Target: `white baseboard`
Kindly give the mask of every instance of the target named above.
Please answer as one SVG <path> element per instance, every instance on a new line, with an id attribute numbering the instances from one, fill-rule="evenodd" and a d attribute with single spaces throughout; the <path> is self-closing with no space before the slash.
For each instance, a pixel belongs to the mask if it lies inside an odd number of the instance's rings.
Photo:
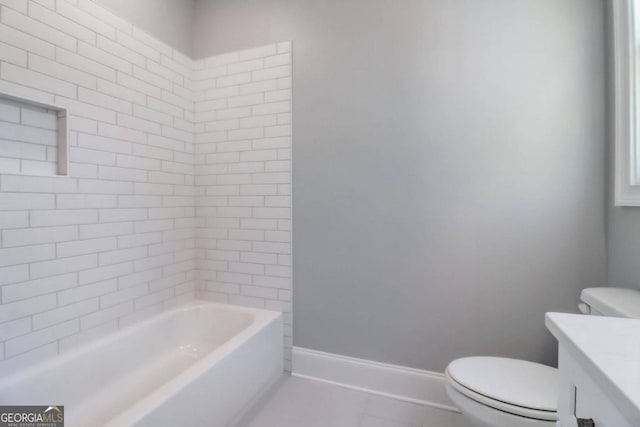
<path id="1" fill-rule="evenodd" d="M 447 410 L 455 412 L 460 412 L 449 399 L 445 390 L 445 379 L 443 374 L 426 371 L 322 352 L 298 347 L 293 347 L 292 376 L 320 381 L 374 394 Z"/>

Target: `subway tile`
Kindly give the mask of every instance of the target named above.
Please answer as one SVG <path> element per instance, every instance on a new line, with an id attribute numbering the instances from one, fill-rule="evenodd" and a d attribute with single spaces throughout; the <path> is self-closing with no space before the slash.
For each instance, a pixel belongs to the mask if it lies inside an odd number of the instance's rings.
<path id="1" fill-rule="evenodd" d="M 28 175 L 47 175 L 52 176 L 57 173 L 57 166 L 54 162 L 44 161 L 24 160 L 24 158 L 21 162 L 21 173 Z"/>
<path id="2" fill-rule="evenodd" d="M 134 66 L 133 69 L 133 76 L 138 79 L 142 80 L 158 88 L 163 89 L 170 90 L 173 88 L 173 84 L 170 78 L 166 78 L 158 74 L 149 71 L 140 67 Z M 160 95 L 158 98 L 162 97 Z M 149 61 L 146 62 L 149 63 Z"/>
<path id="3" fill-rule="evenodd" d="M 148 293 L 148 287 L 146 283 L 144 284 L 138 285 L 101 296 L 100 299 L 100 308 L 106 308 L 111 307 L 128 301 L 132 301 Z"/>
<path id="4" fill-rule="evenodd" d="M 71 272 L 85 270 L 97 266 L 97 255 L 93 254 L 91 255 L 85 255 L 66 258 L 59 258 L 54 260 L 37 262 L 30 264 L 30 274 L 31 278 L 41 278 Z"/>
<path id="5" fill-rule="evenodd" d="M 79 8 L 100 21 L 125 33 L 125 34 L 129 34 L 132 32 L 132 28 L 131 24 L 97 4 L 91 0 L 78 0 L 77 4 Z"/>
<path id="6" fill-rule="evenodd" d="M 47 129 L 55 132 L 57 128 L 57 117 L 54 112 L 38 108 L 30 108 L 26 105 L 22 105 L 21 112 L 21 123 L 27 126 Z M 48 138 L 48 132 L 47 134 L 39 135 L 40 138 Z M 41 141 L 33 141 L 37 143 Z"/>
<path id="7" fill-rule="evenodd" d="M 38 330 L 44 328 L 77 318 L 83 315 L 97 311 L 99 307 L 99 303 L 97 298 L 85 300 L 47 311 L 33 315 L 33 329 Z"/>
<path id="8" fill-rule="evenodd" d="M 98 215 L 96 210 L 83 209 L 73 210 L 63 210 L 52 210 L 32 211 L 30 215 L 30 223 L 31 227 L 55 226 L 87 224 L 98 222 Z"/>
<path id="9" fill-rule="evenodd" d="M 7 303 L 34 297 L 55 292 L 72 287 L 77 285 L 77 273 L 71 273 L 58 276 L 48 277 L 42 279 L 34 280 L 6 286 L 2 287 L 2 299 L 3 303 Z"/>
<path id="10" fill-rule="evenodd" d="M 59 79 L 51 77 L 45 74 L 36 72 L 4 62 L 0 66 L 0 77 L 5 80 L 15 83 L 66 97 L 75 98 L 77 86 Z"/>
<path id="11" fill-rule="evenodd" d="M 131 194 L 133 191 L 133 186 L 132 182 L 118 181 L 90 180 L 91 179 L 79 179 L 79 190 L 81 193 L 116 194 Z"/>
<path id="12" fill-rule="evenodd" d="M 170 125 L 173 123 L 173 119 L 170 115 L 141 106 L 137 105 L 134 105 L 133 110 L 133 114 L 136 118 L 141 119 L 145 121 L 160 124 L 166 124 Z"/>
<path id="13" fill-rule="evenodd" d="M 256 59 L 238 62 L 227 65 L 227 70 L 228 74 L 235 74 L 262 69 L 264 65 L 264 60 L 261 58 Z"/>
<path id="14" fill-rule="evenodd" d="M 161 197 L 154 195 L 150 195 L 144 196 L 140 195 L 130 196 L 122 195 L 118 197 L 118 208 L 138 208 L 158 206 L 161 205 Z"/>
<path id="15" fill-rule="evenodd" d="M 220 77 L 216 79 L 216 88 L 222 88 L 232 86 L 237 86 L 251 81 L 251 73 L 247 72 L 242 73 Z"/>
<path id="16" fill-rule="evenodd" d="M 283 254 L 291 254 L 291 244 L 289 243 L 265 242 L 255 241 L 252 244 L 253 251 L 257 252 L 261 252 Z"/>
<path id="17" fill-rule="evenodd" d="M 93 298 L 95 298 L 108 293 L 116 291 L 117 287 L 117 279 L 112 279 L 103 281 L 76 287 L 66 290 L 58 292 L 58 301 L 60 306 L 64 306 Z"/>
<path id="18" fill-rule="evenodd" d="M 0 323 L 14 320 L 50 309 L 54 308 L 56 305 L 56 298 L 55 293 L 41 296 L 4 304 L 0 305 Z"/>
<path id="19" fill-rule="evenodd" d="M 169 264 L 173 261 L 173 255 L 161 254 L 163 255 L 151 256 L 134 262 L 134 271 L 137 272 L 143 271 L 163 266 Z"/>
<path id="20" fill-rule="evenodd" d="M 282 90 L 277 90 L 266 92 L 264 95 L 264 99 L 267 103 L 283 101 L 290 101 L 292 98 L 292 93 L 291 89 L 280 89 Z"/>
<path id="21" fill-rule="evenodd" d="M 139 297 L 135 301 L 135 306 L 136 310 L 140 310 L 148 307 L 168 300 L 172 298 L 177 290 L 176 291 L 172 288 L 152 293 L 146 296 Z"/>
<path id="22" fill-rule="evenodd" d="M 13 266 L 0 268 L 0 286 L 21 282 L 28 280 L 29 276 L 29 271 L 27 263 L 22 265 L 15 265 Z"/>
<path id="23" fill-rule="evenodd" d="M 127 141 L 135 143 L 145 144 L 147 143 L 148 135 L 142 131 L 106 123 L 99 123 L 97 134 L 101 136 L 117 140 Z M 122 149 L 118 152 L 123 152 Z"/>
<path id="24" fill-rule="evenodd" d="M 0 41 L 0 60 L 4 61 L 23 67 L 27 67 L 27 52 L 23 50 L 10 45 Z"/>
<path id="25" fill-rule="evenodd" d="M 115 27 L 104 20 L 100 18 L 98 18 L 87 12 L 66 1 L 58 1 L 56 4 L 56 12 L 64 16 L 75 23 L 79 23 L 83 26 L 88 28 L 97 33 L 104 35 L 113 39 L 115 38 Z M 102 13 L 102 17 L 106 16 Z"/>
<path id="26" fill-rule="evenodd" d="M 51 104 L 55 102 L 55 95 L 41 90 L 28 87 L 5 80 L 3 80 L 0 75 L 0 91 L 8 95 L 27 98 L 40 102 Z"/>
<path id="27" fill-rule="evenodd" d="M 167 81 L 175 83 L 182 84 L 183 82 L 184 76 L 164 66 L 163 64 L 148 60 L 146 64 L 146 70 L 144 70 L 163 78 L 161 80 L 157 80 L 153 83 L 156 84 L 160 87 L 171 89 L 173 85 L 167 86 Z M 142 69 L 138 67 L 138 77 L 141 77 L 141 73 Z M 162 62 L 162 56 L 161 59 Z"/>
<path id="28" fill-rule="evenodd" d="M 78 99 L 89 104 L 100 106 L 107 109 L 127 114 L 131 114 L 133 106 L 130 102 L 122 100 L 121 98 L 94 91 L 93 90 L 80 87 L 78 90 Z"/>
<path id="29" fill-rule="evenodd" d="M 29 54 L 29 68 L 35 71 L 84 87 L 95 89 L 97 85 L 97 78 L 94 76 L 81 70 L 64 65 L 39 55 Z"/>
<path id="30" fill-rule="evenodd" d="M 285 65 L 289 65 L 291 61 L 291 55 L 288 52 L 284 53 L 280 53 L 277 55 L 266 57 L 264 59 L 264 67 L 267 68 L 281 66 Z M 286 73 L 287 77 L 290 73 Z M 280 49 L 277 50 L 280 51 Z"/>
<path id="31" fill-rule="evenodd" d="M 28 52 L 51 59 L 55 58 L 55 46 L 52 44 L 40 38 L 31 35 L 27 33 L 3 24 L 0 24 L 0 39 L 5 43 Z M 22 66 L 26 67 L 26 64 Z"/>
<path id="32" fill-rule="evenodd" d="M 78 239 L 78 230 L 77 226 L 65 226 L 63 227 L 42 227 L 11 230 L 6 230 L 2 231 L 2 244 L 5 248 L 21 246 L 35 245 L 68 241 Z"/>
<path id="33" fill-rule="evenodd" d="M 38 331 L 29 334 L 14 338 L 5 342 L 5 357 L 11 357 L 24 352 L 28 350 L 36 348 L 55 341 L 60 338 L 76 333 L 79 329 L 79 321 L 76 319 Z"/>
<path id="34" fill-rule="evenodd" d="M 161 161 L 158 159 L 154 159 L 145 157 L 137 156 L 131 156 L 122 154 L 118 154 L 116 164 L 121 167 L 127 168 L 149 170 L 156 170 L 160 169 L 161 165 Z M 136 186 L 140 184 L 136 184 Z"/>
<path id="35" fill-rule="evenodd" d="M 56 134 L 53 130 L 38 128 L 33 126 L 3 122 L 0 122 L 0 138 L 14 142 L 18 141 L 27 143 L 54 146 L 56 143 Z"/>
<path id="36" fill-rule="evenodd" d="M 116 154 L 108 152 L 96 150 L 87 149 L 78 147 L 71 147 L 70 153 L 70 157 L 72 162 L 92 164 L 97 164 L 114 165 L 116 161 Z"/>
<path id="37" fill-rule="evenodd" d="M 143 117 L 146 110 L 140 110 L 141 107 L 136 105 L 134 108 L 134 114 L 138 114 L 136 117 L 118 112 L 117 121 L 118 125 L 129 128 L 153 134 L 161 134 L 162 130 L 161 123 L 148 120 Z"/>
<path id="38" fill-rule="evenodd" d="M 72 51 L 76 50 L 76 38 L 45 24 L 23 14 L 6 7 L 2 7 L 2 23 L 29 34 L 40 39 Z M 36 5 L 36 9 L 41 6 Z"/>
<path id="39" fill-rule="evenodd" d="M 156 269 L 147 270 L 140 272 L 138 272 L 118 277 L 118 287 L 121 289 L 126 289 L 138 284 L 150 282 L 156 280 L 160 280 L 163 276 L 161 267 Z"/>
<path id="40" fill-rule="evenodd" d="M 96 134 L 97 132 L 98 125 L 97 121 L 76 116 L 72 116 L 70 120 L 70 130 L 74 131 L 87 133 L 92 134 Z"/>
<path id="41" fill-rule="evenodd" d="M 85 118 L 110 123 L 116 123 L 117 112 L 102 107 L 94 105 L 68 98 L 57 96 L 55 100 L 57 104 L 74 112 L 75 115 Z"/>
<path id="42" fill-rule="evenodd" d="M 118 223 L 111 223 L 87 225 L 79 225 L 79 235 L 80 239 L 88 239 L 105 237 L 127 235 L 133 232 L 133 222 L 120 222 Z"/>
<path id="43" fill-rule="evenodd" d="M 84 208 L 88 209 L 103 208 L 113 208 L 117 207 L 117 196 L 112 195 L 80 194 L 58 194 L 55 196 L 58 209 L 80 209 Z"/>
<path id="44" fill-rule="evenodd" d="M 128 48 L 121 44 L 114 41 L 109 38 L 99 35 L 97 39 L 97 47 L 103 51 L 116 57 L 121 58 L 127 62 L 133 64 L 143 67 L 146 65 L 146 60 L 145 56 L 134 50 Z M 127 74 L 131 74 L 130 70 Z"/>
<path id="45" fill-rule="evenodd" d="M 111 180 L 123 180 L 135 182 L 144 182 L 148 180 L 148 175 L 147 171 L 116 167 L 108 166 L 99 166 L 98 171 L 98 178 L 102 179 Z"/>
<path id="46" fill-rule="evenodd" d="M 0 249 L 0 267 L 3 267 L 40 261 L 45 260 L 49 260 L 55 258 L 55 245 L 51 244 L 46 245 L 30 246 L 25 246 L 13 248 Z"/>
<path id="47" fill-rule="evenodd" d="M 28 316 L 23 318 L 1 324 L 0 325 L 0 341 L 5 341 L 14 337 L 24 335 L 31 331 L 31 320 Z"/>
<path id="48" fill-rule="evenodd" d="M 62 257 L 69 257 L 88 254 L 96 253 L 115 249 L 117 246 L 117 239 L 114 237 L 108 237 L 106 238 L 91 239 L 66 242 L 57 244 L 57 256 Z"/>
<path id="49" fill-rule="evenodd" d="M 4 158 L 0 157 L 0 173 L 21 173 L 21 160 L 19 159 Z"/>
<path id="50" fill-rule="evenodd" d="M 88 269 L 79 272 L 79 284 L 82 285 L 114 278 L 131 273 L 133 266 L 131 262 L 125 262 L 123 263 Z"/>
<path id="51" fill-rule="evenodd" d="M 173 49 L 165 43 L 150 35 L 146 32 L 138 28 L 134 27 L 133 29 L 132 36 L 136 39 L 164 55 L 171 56 Z"/>
<path id="52" fill-rule="evenodd" d="M 28 227 L 29 223 L 29 211 L 0 211 L 0 230 L 4 229 L 8 229 L 23 228 Z"/>
<path id="53" fill-rule="evenodd" d="M 241 285 L 241 294 L 245 296 L 252 297 L 268 299 L 278 299 L 278 289 L 274 288 L 270 288 L 261 286 L 245 285 Z"/>
<path id="54" fill-rule="evenodd" d="M 108 222 L 117 222 L 136 221 L 143 220 L 148 218 L 148 210 L 143 208 L 125 208 L 123 209 L 104 209 L 100 210 L 99 217 L 99 222 L 105 223 Z"/>
<path id="55" fill-rule="evenodd" d="M 58 13 L 31 1 L 29 8 L 29 16 L 32 18 L 58 30 L 62 33 L 72 36 L 74 38 L 93 44 L 95 44 L 96 38 L 96 33 Z M 72 44 L 69 40 L 66 44 L 65 48 L 73 50 L 75 49 L 75 40 Z M 57 37 L 61 38 L 61 34 Z"/>
<path id="56" fill-rule="evenodd" d="M 273 44 L 264 46 L 245 50 L 238 52 L 238 59 L 242 61 L 242 60 L 246 60 L 271 56 L 277 54 L 277 45 Z"/>
<path id="57" fill-rule="evenodd" d="M 107 252 L 103 252 L 99 254 L 99 265 L 104 266 L 131 261 L 138 259 L 144 258 L 148 253 L 148 248 L 144 247 L 133 247 L 135 248 L 113 250 Z"/>
<path id="58" fill-rule="evenodd" d="M 9 122 L 20 123 L 21 115 L 21 105 L 10 102 L 12 101 L 0 99 L 0 121 Z"/>
<path id="59" fill-rule="evenodd" d="M 27 14 L 28 8 L 28 0 L 0 0 L 0 5 L 4 5 L 23 14 Z"/>
<path id="60" fill-rule="evenodd" d="M 127 301 L 125 303 L 105 309 L 101 309 L 100 311 L 86 315 L 80 318 L 80 325 L 82 330 L 90 329 L 99 325 L 133 312 L 133 301 Z"/>
<path id="61" fill-rule="evenodd" d="M 162 90 L 158 87 L 148 83 L 145 80 L 137 78 L 121 72 L 117 72 L 117 83 L 124 87 L 144 94 L 153 96 L 158 97 L 162 97 Z"/>
<path id="62" fill-rule="evenodd" d="M 261 70 L 253 71 L 250 79 L 254 82 L 265 80 L 277 79 L 279 78 L 288 77 L 290 74 L 290 67 L 287 65 L 283 66 L 278 66 L 270 68 L 266 68 Z"/>

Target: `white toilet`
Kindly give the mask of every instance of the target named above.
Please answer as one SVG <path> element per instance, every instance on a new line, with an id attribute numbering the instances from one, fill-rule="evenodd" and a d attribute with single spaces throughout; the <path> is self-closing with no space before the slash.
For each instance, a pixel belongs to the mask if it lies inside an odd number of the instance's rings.
<path id="1" fill-rule="evenodd" d="M 514 359 L 494 357 L 468 357 L 455 360 L 446 368 L 446 387 L 448 395 L 465 416 L 477 427 L 533 427 L 556 426 L 557 414 L 557 369 L 532 362 Z M 619 317 L 640 318 L 640 291 L 620 288 L 592 288 L 582 290 L 579 307 L 581 312 L 585 314 Z"/>

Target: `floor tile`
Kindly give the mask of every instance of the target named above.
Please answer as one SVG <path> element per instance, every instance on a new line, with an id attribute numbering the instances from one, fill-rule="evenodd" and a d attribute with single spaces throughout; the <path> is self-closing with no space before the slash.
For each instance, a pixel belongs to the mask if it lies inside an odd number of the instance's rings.
<path id="1" fill-rule="evenodd" d="M 425 407 L 425 417 L 423 427 L 471 427 L 471 425 L 462 414 L 430 407 Z"/>
<path id="2" fill-rule="evenodd" d="M 367 402 L 367 406 L 365 410 L 365 414 L 378 418 L 399 423 L 404 425 L 421 427 L 424 419 L 424 406 L 389 398 L 379 396 L 371 395 Z"/>
<path id="3" fill-rule="evenodd" d="M 241 427 L 448 427 L 470 427 L 460 414 L 387 398 L 316 381 L 290 377 L 278 385 L 276 390 L 264 399 L 252 420 Z"/>
<path id="4" fill-rule="evenodd" d="M 369 415 L 365 414 L 361 423 L 359 427 L 413 427 L 413 425 L 404 424 L 399 422 L 379 418 Z"/>
<path id="5" fill-rule="evenodd" d="M 327 384 L 323 384 L 322 387 L 317 388 L 307 412 L 304 425 L 310 427 L 358 427 L 364 413 L 368 397 L 366 393 L 356 391 L 342 388 Z"/>

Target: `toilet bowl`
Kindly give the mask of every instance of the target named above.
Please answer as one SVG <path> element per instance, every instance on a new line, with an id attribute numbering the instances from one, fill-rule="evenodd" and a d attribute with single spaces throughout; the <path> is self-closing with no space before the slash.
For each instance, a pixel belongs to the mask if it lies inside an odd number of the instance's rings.
<path id="1" fill-rule="evenodd" d="M 537 363 L 514 359 L 494 357 L 468 357 L 452 361 L 446 369 L 446 391 L 450 398 L 468 420 L 476 427 L 547 427 L 556 426 L 557 414 L 557 369 Z M 585 314 L 620 317 L 640 318 L 640 291 L 615 288 L 590 288 L 582 291 L 580 309 Z"/>
<path id="2" fill-rule="evenodd" d="M 481 427 L 536 427 L 555 426 L 557 417 L 557 369 L 539 364 L 520 360 L 494 357 L 470 357 L 456 360 L 446 368 L 446 389 L 449 396 L 466 417 L 472 421 L 474 426 Z"/>

